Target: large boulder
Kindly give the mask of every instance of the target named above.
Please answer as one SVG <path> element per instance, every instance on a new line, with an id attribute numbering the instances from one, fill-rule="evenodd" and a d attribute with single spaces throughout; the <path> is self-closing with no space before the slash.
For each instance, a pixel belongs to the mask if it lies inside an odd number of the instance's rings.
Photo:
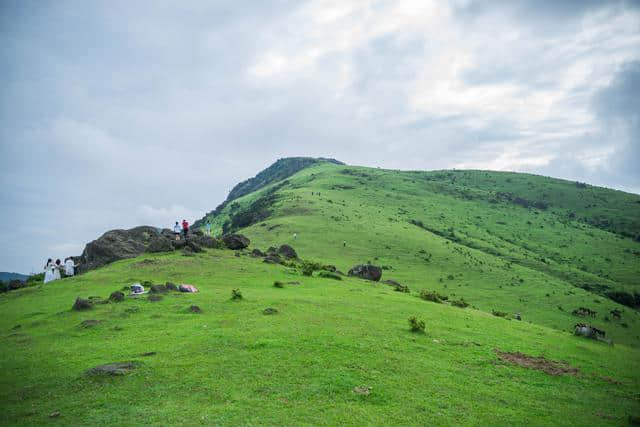
<path id="1" fill-rule="evenodd" d="M 209 248 L 222 248 L 223 246 L 222 242 L 210 236 L 200 233 L 189 236 L 188 240 L 191 242 L 195 242 L 198 246 Z"/>
<path id="2" fill-rule="evenodd" d="M 161 235 L 157 235 L 151 239 L 147 248 L 147 252 L 157 253 L 158 252 L 169 252 L 175 250 L 170 239 L 165 237 Z"/>
<path id="3" fill-rule="evenodd" d="M 285 244 L 284 244 L 279 247 L 278 252 L 278 253 L 286 258 L 290 259 L 294 259 L 298 258 L 296 251 L 290 246 Z"/>
<path id="4" fill-rule="evenodd" d="M 360 264 L 362 265 L 357 265 L 351 268 L 348 272 L 349 275 L 359 277 L 363 279 L 374 281 L 379 281 L 382 275 L 382 269 L 376 266 L 368 264 Z"/>
<path id="5" fill-rule="evenodd" d="M 250 240 L 246 236 L 239 234 L 228 234 L 221 237 L 226 247 L 233 250 L 243 249 L 249 246 Z"/>
<path id="6" fill-rule="evenodd" d="M 161 230 L 150 226 L 141 226 L 126 230 L 112 230 L 107 232 L 97 239 L 87 244 L 81 256 L 73 260 L 80 264 L 77 270 L 79 272 L 83 272 L 100 267 L 107 264 L 118 260 L 136 257 L 146 252 L 152 241 L 161 236 Z"/>

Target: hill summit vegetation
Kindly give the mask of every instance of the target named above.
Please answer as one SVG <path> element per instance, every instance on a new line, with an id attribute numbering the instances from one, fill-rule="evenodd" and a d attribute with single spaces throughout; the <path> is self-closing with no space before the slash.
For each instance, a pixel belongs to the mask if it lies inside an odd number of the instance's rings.
<path id="1" fill-rule="evenodd" d="M 38 283 L 0 295 L 3 354 L 0 422 L 4 424 L 41 423 L 53 418 L 68 424 L 362 424 L 615 425 L 638 421 L 640 373 L 640 242 L 640 196 L 536 175 L 485 171 L 399 171 L 349 166 L 336 161 L 284 159 L 234 189 L 226 201 L 196 224 L 212 223 L 217 236 L 206 241 L 199 229 L 188 245 L 166 244 L 99 267 L 79 276 L 45 285 Z M 128 286 L 137 281 L 151 293 L 128 297 Z M 178 292 L 182 283 L 194 285 L 200 292 Z"/>

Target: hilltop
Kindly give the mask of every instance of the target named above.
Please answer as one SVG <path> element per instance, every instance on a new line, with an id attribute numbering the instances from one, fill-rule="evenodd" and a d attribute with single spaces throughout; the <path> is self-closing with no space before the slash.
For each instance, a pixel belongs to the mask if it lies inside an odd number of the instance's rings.
<path id="1" fill-rule="evenodd" d="M 251 239 L 247 249 L 229 250 L 221 239 L 194 235 L 187 244 L 167 243 L 171 234 L 145 227 L 110 232 L 88 245 L 82 256 L 95 263 L 95 253 L 108 253 L 105 262 L 78 277 L 23 288 L 0 295 L 3 357 L 0 361 L 1 424 L 27 424 L 57 421 L 67 424 L 414 424 L 511 425 L 515 424 L 618 425 L 640 415 L 640 316 L 637 307 L 640 271 L 639 196 L 579 183 L 526 174 L 484 171 L 398 171 L 349 166 L 332 161 L 281 161 L 198 222 L 211 221 L 216 235 L 237 232 Z M 357 264 L 380 266 L 381 281 L 364 280 L 344 274 Z M 108 298 L 133 282 L 143 282 L 154 291 L 141 297 Z M 587 323 L 607 332 L 604 341 L 573 336 L 575 323 Z M 122 260 L 101 246 L 106 241 L 117 241 L 128 250 Z M 174 292 L 166 284 L 192 283 L 201 291 L 195 294 Z M 97 366 L 124 361 L 116 375 L 101 374 Z M 85 312 L 71 309 L 77 296 L 92 301 Z M 424 321 L 424 332 L 411 332 L 408 318 L 417 330 Z"/>

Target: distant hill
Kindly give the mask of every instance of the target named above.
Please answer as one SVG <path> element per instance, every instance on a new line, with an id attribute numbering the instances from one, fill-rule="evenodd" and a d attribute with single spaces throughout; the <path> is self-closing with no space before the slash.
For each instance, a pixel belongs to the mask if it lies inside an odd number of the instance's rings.
<path id="1" fill-rule="evenodd" d="M 223 209 L 228 204 L 232 201 L 262 188 L 273 183 L 284 180 L 303 169 L 321 163 L 329 163 L 337 165 L 344 165 L 344 163 L 334 159 L 303 157 L 291 157 L 279 159 L 267 168 L 257 174 L 257 175 L 242 182 L 233 187 L 225 201 L 212 211 L 207 215 L 215 215 Z M 202 225 L 201 220 L 195 222 L 192 226 L 197 227 Z"/>
<path id="2" fill-rule="evenodd" d="M 0 281 L 4 282 L 17 279 L 18 280 L 25 281 L 29 276 L 30 275 L 19 274 L 21 273 L 7 272 L 0 272 Z"/>

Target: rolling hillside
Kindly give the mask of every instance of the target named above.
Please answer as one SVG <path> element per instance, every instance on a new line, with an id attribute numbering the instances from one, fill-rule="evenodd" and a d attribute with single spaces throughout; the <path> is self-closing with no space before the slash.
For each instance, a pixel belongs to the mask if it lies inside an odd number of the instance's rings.
<path id="1" fill-rule="evenodd" d="M 4 352 L 0 362 L 0 424 L 59 424 L 313 425 L 621 425 L 637 421 L 640 414 L 640 314 L 634 307 L 640 287 L 640 244 L 637 240 L 640 196 L 533 175 L 477 171 L 399 172 L 318 161 L 282 175 L 276 168 L 251 191 L 230 200 L 198 222 L 211 221 L 216 233 L 238 231 L 252 239 L 247 250 L 209 249 L 199 253 L 172 251 L 118 261 L 74 278 L 28 287 L 0 295 L 0 340 Z M 109 302 L 110 294 L 138 281 L 188 283 L 200 288 L 195 294 L 166 291 Z M 382 281 L 390 279 L 408 287 L 409 292 L 395 292 L 403 287 L 338 274 L 364 262 L 382 266 Z M 269 265 L 250 251 L 286 244 L 295 248 L 300 259 Z M 585 322 L 605 331 L 613 345 L 572 335 L 574 324 Z M 92 368 L 114 362 L 130 363 L 116 375 L 102 375 Z M 76 298 L 94 297 L 90 310 L 70 310 Z M 424 321 L 425 332 L 411 332 L 408 318 Z M 571 314 L 582 307 L 596 312 L 592 318 Z M 436 293 L 445 300 L 438 303 L 420 298 Z"/>

